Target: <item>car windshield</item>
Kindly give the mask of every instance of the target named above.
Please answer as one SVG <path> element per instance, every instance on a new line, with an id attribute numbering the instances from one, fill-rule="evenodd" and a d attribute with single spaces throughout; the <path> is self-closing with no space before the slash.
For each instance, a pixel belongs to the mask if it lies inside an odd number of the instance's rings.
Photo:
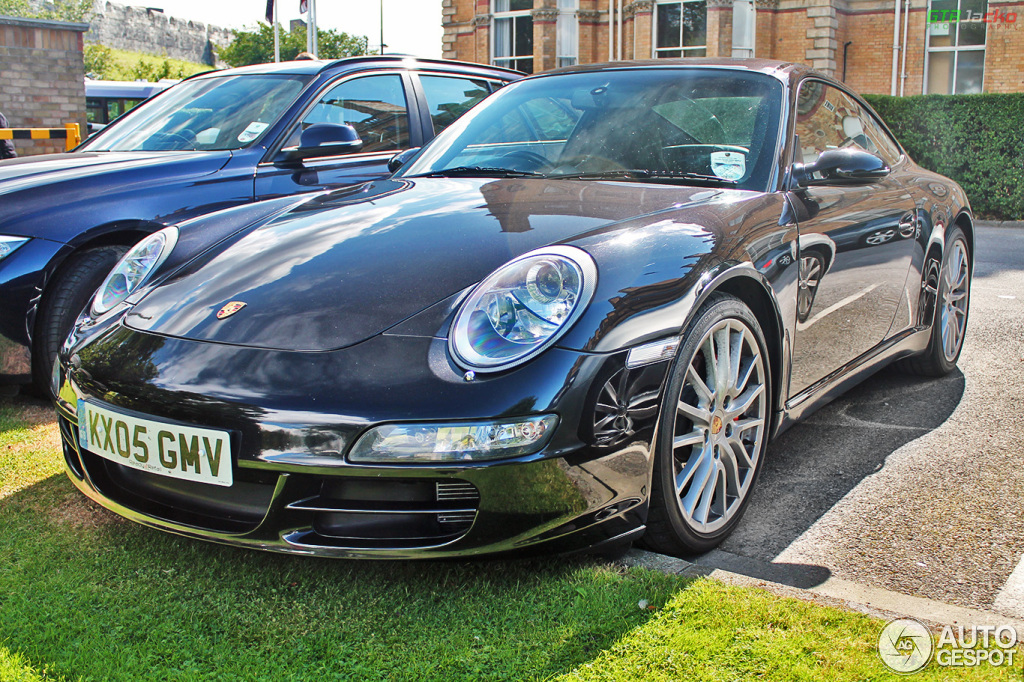
<path id="1" fill-rule="evenodd" d="M 173 87 L 155 99 L 130 112 L 81 149 L 89 151 L 165 151 L 188 150 L 234 150 L 251 144 L 283 114 L 309 80 L 309 76 L 259 74 L 212 77 L 186 81 Z"/>
<path id="2" fill-rule="evenodd" d="M 612 70 L 544 76 L 513 83 L 477 106 L 435 139 L 400 174 L 404 176 L 503 176 L 619 180 L 737 187 L 764 191 L 771 176 L 782 110 L 783 86 L 778 80 L 764 74 L 743 71 L 692 67 L 676 68 L 655 67 Z"/>

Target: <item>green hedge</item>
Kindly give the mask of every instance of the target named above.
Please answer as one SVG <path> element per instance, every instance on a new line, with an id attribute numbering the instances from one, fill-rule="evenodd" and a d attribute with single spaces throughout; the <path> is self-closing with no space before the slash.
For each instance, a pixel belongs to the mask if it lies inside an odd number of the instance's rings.
<path id="1" fill-rule="evenodd" d="M 1007 94 L 955 95 L 931 95 L 907 97 L 873 95 L 864 97 L 883 118 L 914 160 L 920 165 L 956 180 L 966 191 L 976 216 L 991 219 L 1024 220 L 1024 93 Z"/>

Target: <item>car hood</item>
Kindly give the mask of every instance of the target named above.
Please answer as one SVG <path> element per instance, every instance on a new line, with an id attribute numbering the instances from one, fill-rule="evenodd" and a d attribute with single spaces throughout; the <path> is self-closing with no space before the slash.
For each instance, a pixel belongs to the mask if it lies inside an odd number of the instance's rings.
<path id="1" fill-rule="evenodd" d="M 168 336 L 262 348 L 315 351 L 345 348 L 380 333 L 424 309 L 480 281 L 500 265 L 532 249 L 569 240 L 630 221 L 654 222 L 662 213 L 709 201 L 719 190 L 631 183 L 527 179 L 415 179 L 383 180 L 322 195 L 270 221 L 240 233 L 228 245 L 196 258 L 147 295 L 126 317 L 129 327 Z M 217 319 L 233 302 L 236 313 Z"/>
<path id="2" fill-rule="evenodd" d="M 54 184 L 61 184 L 59 197 L 65 202 L 102 193 L 104 183 L 120 188 L 141 177 L 137 170 L 160 168 L 163 175 L 172 176 L 190 175 L 201 176 L 219 171 L 231 157 L 230 151 L 190 151 L 186 152 L 77 152 L 27 157 L 0 162 L 0 203 L 4 207 L 0 222 L 14 221 L 24 213 L 38 210 L 41 204 L 52 207 L 54 198 Z M 152 172 L 145 175 L 148 182 Z"/>

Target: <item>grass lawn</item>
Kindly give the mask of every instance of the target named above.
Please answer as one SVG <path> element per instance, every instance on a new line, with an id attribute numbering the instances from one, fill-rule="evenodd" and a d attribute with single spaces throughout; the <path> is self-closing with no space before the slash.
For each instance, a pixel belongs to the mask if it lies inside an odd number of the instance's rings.
<path id="1" fill-rule="evenodd" d="M 336 561 L 280 556 L 186 540 L 123 521 L 85 500 L 64 477 L 55 425 L 46 405 L 21 398 L 0 400 L 0 681 L 77 680 L 357 680 L 368 679 L 847 680 L 901 679 L 886 672 L 875 651 L 881 623 L 867 617 L 704 579 L 693 581 L 640 569 L 626 569 L 591 558 L 430 563 Z M 1021 670 L 977 670 L 959 674 L 931 667 L 911 679 L 1021 679 Z"/>

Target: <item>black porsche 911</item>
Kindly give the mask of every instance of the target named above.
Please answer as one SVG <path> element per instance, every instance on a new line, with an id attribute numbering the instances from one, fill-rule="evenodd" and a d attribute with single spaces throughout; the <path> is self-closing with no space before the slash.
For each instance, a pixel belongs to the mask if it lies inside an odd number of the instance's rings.
<path id="1" fill-rule="evenodd" d="M 575 67 L 524 79 L 499 90 L 422 149 L 393 158 L 391 178 L 300 199 L 286 198 L 239 207 L 159 231 L 132 249 L 108 276 L 62 350 L 53 378 L 69 478 L 88 497 L 131 520 L 182 535 L 260 549 L 337 557 L 451 557 L 522 551 L 547 553 L 636 542 L 672 554 L 708 550 L 737 527 L 773 436 L 875 371 L 896 362 L 909 371 L 937 377 L 953 370 L 966 330 L 973 247 L 972 215 L 961 187 L 914 164 L 870 108 L 843 85 L 796 64 L 702 58 Z M 900 239 L 870 239 L 889 230 Z"/>

